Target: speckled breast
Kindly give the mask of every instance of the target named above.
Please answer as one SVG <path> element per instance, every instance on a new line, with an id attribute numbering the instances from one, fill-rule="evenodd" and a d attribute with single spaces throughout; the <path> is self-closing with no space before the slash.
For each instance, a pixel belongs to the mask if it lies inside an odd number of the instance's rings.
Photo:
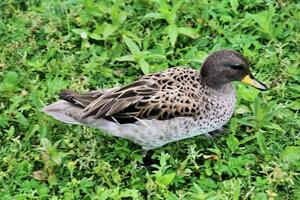
<path id="1" fill-rule="evenodd" d="M 236 102 L 236 94 L 234 88 L 229 84 L 226 89 L 225 87 L 226 92 L 223 91 L 217 92 L 212 95 L 207 99 L 206 103 L 202 101 L 203 105 L 201 107 L 201 114 L 195 117 L 179 117 L 174 119 L 162 121 L 152 121 L 147 124 L 152 127 L 150 134 L 148 131 L 144 131 L 144 139 L 141 141 L 137 141 L 144 144 L 141 146 L 149 146 L 150 149 L 158 147 L 168 143 L 203 134 L 207 134 L 207 133 L 220 128 L 229 121 L 234 111 L 235 106 Z"/>

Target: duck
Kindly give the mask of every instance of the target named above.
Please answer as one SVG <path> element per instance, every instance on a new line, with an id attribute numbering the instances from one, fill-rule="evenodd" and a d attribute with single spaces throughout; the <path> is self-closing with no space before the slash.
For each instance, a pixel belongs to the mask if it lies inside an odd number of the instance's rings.
<path id="1" fill-rule="evenodd" d="M 267 90 L 267 86 L 263 83 L 254 78 L 250 70 L 249 62 L 241 53 L 231 50 L 220 50 L 212 53 L 204 60 L 200 70 L 184 67 L 175 67 L 159 72 L 145 75 L 128 85 L 121 87 L 97 90 L 84 93 L 79 93 L 69 90 L 62 91 L 59 95 L 60 100 L 43 108 L 43 112 L 61 122 L 69 124 L 84 125 L 102 130 L 101 131 L 114 136 L 127 139 L 141 146 L 144 151 L 151 150 L 160 147 L 169 143 L 200 135 L 205 135 L 210 137 L 210 133 L 220 129 L 228 122 L 233 114 L 236 103 L 236 92 L 232 83 L 236 81 L 240 81 L 263 91 Z"/>

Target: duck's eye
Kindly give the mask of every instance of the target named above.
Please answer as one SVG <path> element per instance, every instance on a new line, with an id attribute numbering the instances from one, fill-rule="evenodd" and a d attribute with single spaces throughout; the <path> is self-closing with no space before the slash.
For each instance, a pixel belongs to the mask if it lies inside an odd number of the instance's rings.
<path id="1" fill-rule="evenodd" d="M 234 64 L 229 66 L 231 67 L 231 68 L 235 70 L 240 70 L 244 67 L 243 66 L 242 64 Z"/>

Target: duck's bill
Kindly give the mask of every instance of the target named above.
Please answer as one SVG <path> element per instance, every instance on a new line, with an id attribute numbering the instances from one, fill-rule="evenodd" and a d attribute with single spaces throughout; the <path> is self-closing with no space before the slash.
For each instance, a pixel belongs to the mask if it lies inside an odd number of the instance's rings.
<path id="1" fill-rule="evenodd" d="M 258 89 L 264 91 L 268 89 L 266 85 L 263 83 L 255 79 L 251 73 L 250 75 L 246 75 L 241 81 Z"/>

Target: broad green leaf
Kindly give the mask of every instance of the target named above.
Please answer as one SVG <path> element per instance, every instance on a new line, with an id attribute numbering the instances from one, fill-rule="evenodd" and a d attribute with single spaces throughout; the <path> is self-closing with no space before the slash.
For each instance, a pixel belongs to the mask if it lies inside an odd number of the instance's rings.
<path id="1" fill-rule="evenodd" d="M 60 165 L 62 161 L 62 158 L 66 155 L 64 153 L 56 152 L 52 155 L 50 156 L 52 156 L 52 160 L 58 165 Z"/>
<path id="2" fill-rule="evenodd" d="M 230 150 L 233 152 L 237 151 L 239 148 L 239 142 L 237 138 L 232 134 L 227 138 L 226 143 Z"/>
<path id="3" fill-rule="evenodd" d="M 7 97 L 15 94 L 14 93 L 14 92 L 19 89 L 18 84 L 20 81 L 19 74 L 13 71 L 9 71 L 4 75 L 4 79 L 1 83 L 0 81 L 0 92 L 4 92 L 3 94 L 7 95 Z"/>
<path id="4" fill-rule="evenodd" d="M 149 52 L 149 54 L 145 56 L 147 59 L 166 59 L 166 56 L 165 55 L 157 54 L 153 54 Z"/>
<path id="5" fill-rule="evenodd" d="M 289 106 L 288 104 L 288 107 L 294 110 L 300 110 L 300 101 L 296 101 L 292 102 Z"/>
<path id="6" fill-rule="evenodd" d="M 52 145 L 50 141 L 46 138 L 42 138 L 41 140 L 41 144 L 45 150 L 46 150 L 52 147 Z"/>
<path id="7" fill-rule="evenodd" d="M 251 88 L 251 86 L 244 86 L 240 85 L 237 90 L 239 98 L 243 99 L 249 102 L 254 102 L 255 98 L 258 96 L 259 92 L 257 89 Z"/>
<path id="8" fill-rule="evenodd" d="M 224 23 L 231 22 L 232 21 L 232 17 L 228 15 L 224 15 L 220 17 L 220 20 Z M 229 39 L 230 41 L 230 38 Z"/>
<path id="9" fill-rule="evenodd" d="M 171 155 L 167 153 L 162 152 L 159 158 L 160 163 L 160 167 L 162 168 L 166 166 L 167 164 L 167 160 L 170 159 Z"/>
<path id="10" fill-rule="evenodd" d="M 102 38 L 99 34 L 95 33 L 92 33 L 88 36 L 91 38 L 97 40 L 102 40 Z"/>
<path id="11" fill-rule="evenodd" d="M 169 12 L 171 12 L 168 4 L 165 0 L 160 0 L 159 3 L 159 11 L 164 17 L 164 19 L 166 19 L 170 25 L 171 23 L 173 22 L 169 21 L 171 17 L 171 13 Z"/>
<path id="12" fill-rule="evenodd" d="M 141 68 L 142 72 L 145 74 L 149 74 L 150 70 L 150 68 L 149 64 L 146 60 L 142 58 L 143 59 L 140 59 L 138 63 Z"/>
<path id="13" fill-rule="evenodd" d="M 194 39 L 198 37 L 199 37 L 199 35 L 195 29 L 187 27 L 181 27 L 177 29 L 178 31 L 178 33 L 185 35 Z"/>
<path id="14" fill-rule="evenodd" d="M 168 35 L 171 43 L 172 47 L 175 47 L 175 42 L 176 44 L 178 34 L 178 30 L 176 25 L 169 25 L 167 28 Z"/>
<path id="15" fill-rule="evenodd" d="M 68 161 L 67 165 L 66 165 L 68 170 L 70 171 L 71 177 L 73 176 L 73 172 L 76 167 L 76 163 L 71 160 L 72 161 Z"/>
<path id="16" fill-rule="evenodd" d="M 259 30 L 264 33 L 265 33 L 271 38 L 275 37 L 274 36 L 275 31 L 274 30 L 274 26 L 272 22 L 273 19 L 275 14 L 275 9 L 272 5 L 271 7 L 270 5 L 269 10 L 265 10 L 259 13 L 255 14 L 248 14 L 259 26 Z"/>
<path id="17" fill-rule="evenodd" d="M 15 130 L 14 126 L 10 126 L 9 130 L 6 131 L 8 139 L 9 138 L 10 138 L 14 135 L 15 131 Z"/>
<path id="18" fill-rule="evenodd" d="M 283 128 L 279 125 L 280 124 L 269 122 L 271 123 L 267 123 L 264 127 L 268 127 L 266 128 L 277 130 L 281 132 L 284 132 Z"/>
<path id="19" fill-rule="evenodd" d="M 235 183 L 234 191 L 233 200 L 239 200 L 240 199 L 241 187 L 241 181 L 238 179 Z"/>
<path id="20" fill-rule="evenodd" d="M 126 45 L 132 54 L 135 54 L 140 52 L 140 49 L 137 44 L 130 39 L 130 38 L 125 35 L 123 35 L 123 39 Z"/>
<path id="21" fill-rule="evenodd" d="M 265 154 L 269 154 L 267 147 L 265 143 L 265 139 L 264 135 L 262 131 L 258 131 L 257 133 L 256 131 L 256 136 L 257 142 L 262 153 Z"/>
<path id="22" fill-rule="evenodd" d="M 118 28 L 118 26 L 109 24 L 106 24 L 104 30 L 102 34 L 103 35 L 103 39 L 105 40 L 111 35 L 113 35 Z"/>
<path id="23" fill-rule="evenodd" d="M 245 117 L 241 119 L 237 119 L 238 124 L 240 124 L 248 126 L 255 128 L 256 124 L 254 120 L 256 118 L 253 116 L 248 116 L 250 117 Z"/>
<path id="24" fill-rule="evenodd" d="M 164 19 L 164 16 L 160 13 L 149 13 L 145 15 L 144 18 L 151 18 L 160 19 Z"/>
<path id="25" fill-rule="evenodd" d="M 229 0 L 230 5 L 232 9 L 236 14 L 237 11 L 237 7 L 238 9 L 239 4 L 238 0 Z"/>
<path id="26" fill-rule="evenodd" d="M 176 173 L 170 173 L 165 175 L 159 176 L 156 177 L 156 181 L 160 186 L 164 187 L 170 185 L 174 179 L 176 175 Z"/>
<path id="27" fill-rule="evenodd" d="M 139 191 L 135 189 L 126 189 L 122 191 L 121 191 L 119 195 L 119 197 L 120 199 L 127 198 L 131 197 L 131 199 L 138 199 L 139 195 Z"/>
<path id="28" fill-rule="evenodd" d="M 236 133 L 237 129 L 237 120 L 234 116 L 232 119 L 231 117 L 230 124 L 230 132 L 234 135 Z"/>
<path id="29" fill-rule="evenodd" d="M 188 197 L 194 200 L 207 200 L 210 198 L 207 198 L 207 196 L 203 190 L 198 184 L 194 183 L 193 182 L 193 187 L 191 189 L 190 196 Z"/>
<path id="30" fill-rule="evenodd" d="M 240 141 L 240 145 L 244 144 L 255 139 L 256 139 L 256 135 L 251 135 L 247 137 Z"/>
<path id="31" fill-rule="evenodd" d="M 136 32 L 128 31 L 127 30 L 125 35 L 133 40 L 138 46 L 139 47 L 143 46 L 142 45 L 142 39 L 140 38 L 139 37 Z"/>
<path id="32" fill-rule="evenodd" d="M 18 76 L 19 77 L 18 73 L 17 73 L 13 71 L 10 71 L 5 74 L 3 82 L 6 84 L 16 85 L 19 81 L 19 80 Z"/>
<path id="33" fill-rule="evenodd" d="M 115 59 L 118 61 L 134 61 L 135 59 L 133 55 L 126 55 L 124 56 L 122 56 Z"/>
<path id="34" fill-rule="evenodd" d="M 238 106 L 235 111 L 235 113 L 240 114 L 250 113 L 251 111 L 249 107 L 245 105 L 238 105 Z"/>
<path id="35" fill-rule="evenodd" d="M 177 12 L 180 8 L 183 2 L 182 0 L 178 0 L 172 7 L 171 11 L 168 15 L 167 17 L 169 24 L 175 24 L 176 22 L 177 15 L 176 14 Z"/>
<path id="36" fill-rule="evenodd" d="M 111 10 L 110 14 L 113 24 L 120 24 L 124 23 L 127 18 L 128 12 L 123 11 L 120 7 L 121 7 L 122 3 L 122 1 L 115 1 L 115 2 L 111 8 Z"/>
<path id="37" fill-rule="evenodd" d="M 253 200 L 268 200 L 268 198 L 267 194 L 263 192 L 258 192 L 260 193 L 257 193 L 254 195 Z"/>
<path id="38" fill-rule="evenodd" d="M 83 29 L 79 29 L 75 28 L 77 29 L 72 29 L 72 33 L 73 32 L 79 35 L 84 32 L 87 32 Z"/>
<path id="39" fill-rule="evenodd" d="M 205 59 L 207 56 L 207 52 L 202 51 L 198 50 L 197 50 L 193 56 L 188 58 L 187 58 L 189 62 L 192 62 L 203 63 Z"/>
<path id="40" fill-rule="evenodd" d="M 287 146 L 282 152 L 280 156 L 280 158 L 284 161 L 291 163 L 298 162 L 300 159 L 300 147 L 298 146 Z"/>
<path id="41" fill-rule="evenodd" d="M 209 159 L 207 160 L 205 160 L 204 163 L 205 168 L 205 172 L 207 176 L 211 176 L 213 173 L 213 171 L 211 167 L 211 160 Z"/>
<path id="42" fill-rule="evenodd" d="M 55 174 L 50 174 L 48 177 L 48 183 L 53 186 L 53 185 L 57 185 L 58 181 L 57 183 L 57 178 Z"/>

